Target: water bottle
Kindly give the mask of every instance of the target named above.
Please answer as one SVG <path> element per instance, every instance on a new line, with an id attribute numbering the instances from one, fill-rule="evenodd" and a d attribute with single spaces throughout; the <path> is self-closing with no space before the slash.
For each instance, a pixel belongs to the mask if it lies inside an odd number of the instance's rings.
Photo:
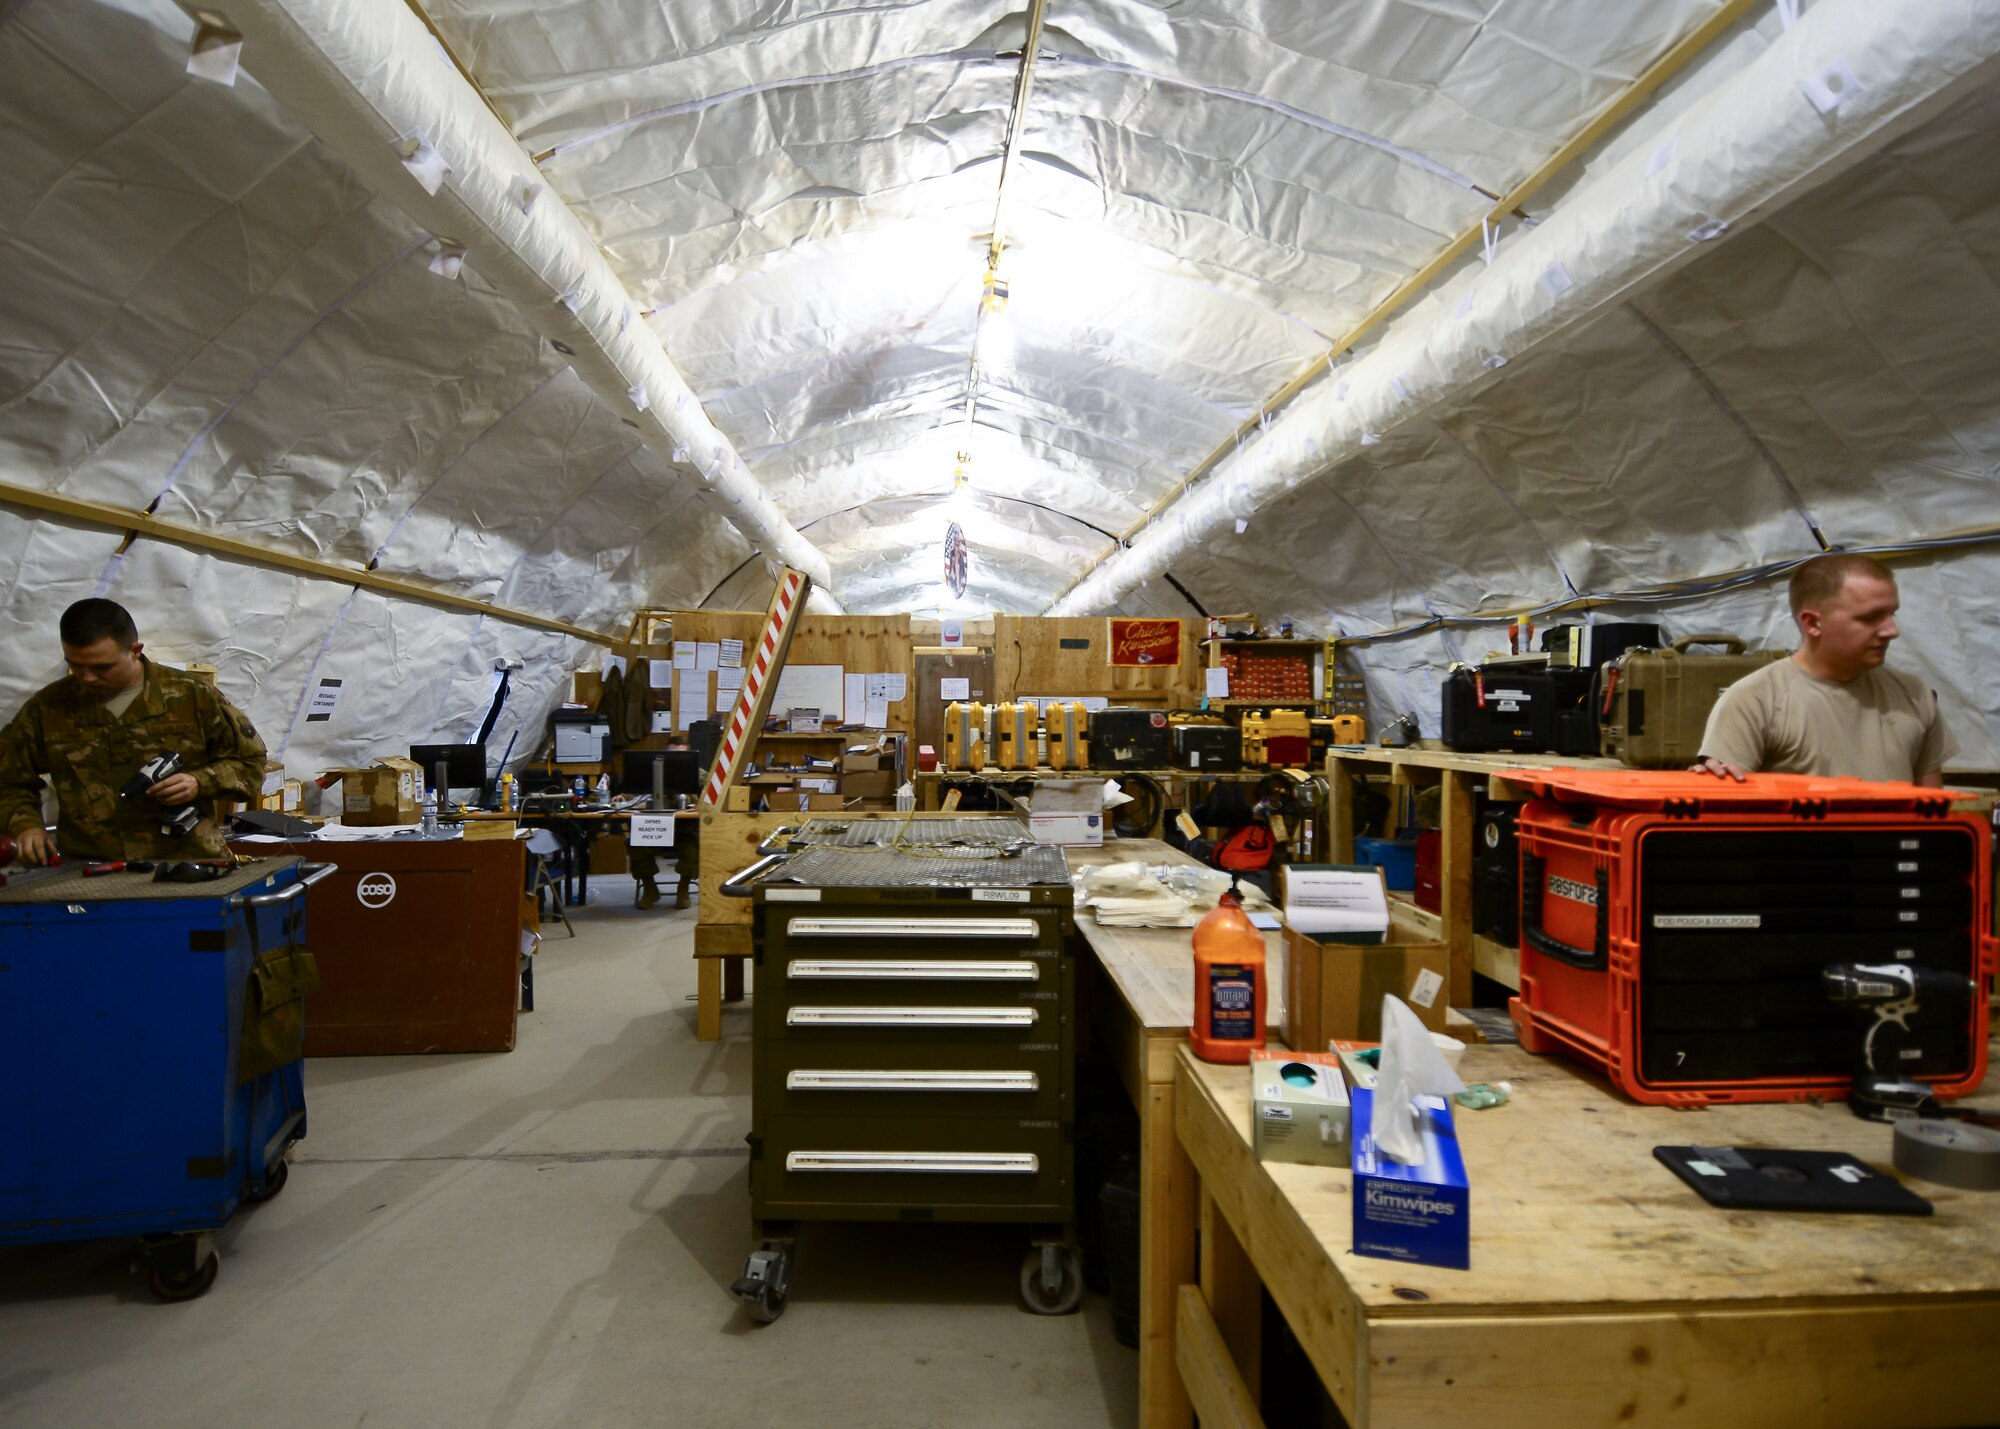
<path id="1" fill-rule="evenodd" d="M 426 838 L 435 838 L 439 832 L 438 818 L 438 803 L 436 791 L 426 786 L 423 796 L 421 807 L 421 833 Z"/>
<path id="2" fill-rule="evenodd" d="M 611 782 L 607 773 L 600 773 L 595 786 L 596 801 L 601 804 L 609 804 L 611 800 Z"/>
<path id="3" fill-rule="evenodd" d="M 580 803 L 587 798 L 587 786 L 584 776 L 579 774 L 573 777 L 572 792 L 576 801 Z"/>

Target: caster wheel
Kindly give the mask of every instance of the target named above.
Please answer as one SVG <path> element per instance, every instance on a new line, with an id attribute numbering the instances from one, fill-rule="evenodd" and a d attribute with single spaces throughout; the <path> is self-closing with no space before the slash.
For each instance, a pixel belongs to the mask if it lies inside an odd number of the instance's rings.
<path id="1" fill-rule="evenodd" d="M 733 1293 L 745 1302 L 752 1319 L 759 1324 L 773 1323 L 785 1312 L 789 1291 L 789 1254 L 781 1250 L 766 1248 L 752 1253 L 747 1262 L 743 1274 L 731 1287 Z"/>
<path id="2" fill-rule="evenodd" d="M 1080 1303 L 1083 1291 L 1081 1268 L 1075 1252 L 1067 1246 L 1051 1245 L 1032 1248 L 1021 1266 L 1020 1287 L 1023 1304 L 1031 1312 L 1043 1315 L 1059 1315 L 1073 1313 Z"/>
<path id="3" fill-rule="evenodd" d="M 289 1175 L 289 1163 L 281 1158 L 267 1172 L 262 1189 L 252 1194 L 246 1194 L 242 1199 L 247 1204 L 261 1204 L 273 1199 L 287 1186 Z"/>
<path id="4" fill-rule="evenodd" d="M 190 1269 L 185 1257 L 173 1257 L 175 1264 L 148 1263 L 146 1273 L 148 1287 L 159 1300 L 170 1303 L 190 1300 L 202 1296 L 214 1285 L 219 1273 L 219 1256 L 211 1251 L 197 1266 Z"/>

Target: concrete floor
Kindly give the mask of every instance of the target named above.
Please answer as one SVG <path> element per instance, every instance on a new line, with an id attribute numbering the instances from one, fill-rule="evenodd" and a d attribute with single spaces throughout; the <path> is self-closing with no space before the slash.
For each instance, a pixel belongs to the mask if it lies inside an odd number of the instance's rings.
<path id="1" fill-rule="evenodd" d="M 538 1001 L 512 1054 L 312 1060 L 307 1071 L 311 1135 L 295 1149 L 290 1185 L 273 1203 L 241 1211 L 221 1237 L 221 1277 L 202 1300 L 157 1304 L 132 1272 L 132 1241 L 0 1249 L 0 1425 L 26 1425 L 546 1426 L 809 1424 L 843 1426 L 1125 1426 L 1136 1422 L 1136 1354 L 1113 1340 L 1106 1300 L 1090 1295 L 1077 1316 L 1044 1318 L 1020 1310 L 1015 1283 L 1025 1237 L 1009 1227 L 808 1226 L 788 1312 L 774 1326 L 753 1325 L 727 1290 L 751 1244 L 743 1137 L 749 1125 L 750 1048 L 746 1013 L 728 1011 L 721 1043 L 694 1040 L 692 912 L 633 911 L 629 879 L 601 878 L 570 942 L 555 929 L 538 964 Z"/>

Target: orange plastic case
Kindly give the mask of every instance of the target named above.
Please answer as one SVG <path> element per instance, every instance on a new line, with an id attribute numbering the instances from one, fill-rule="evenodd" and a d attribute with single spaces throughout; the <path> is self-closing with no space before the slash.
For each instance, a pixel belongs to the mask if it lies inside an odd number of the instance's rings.
<path id="1" fill-rule="evenodd" d="M 1509 1006 L 1523 1048 L 1534 1053 L 1563 1051 L 1595 1065 L 1636 1101 L 1670 1105 L 1846 1098 L 1870 1016 L 1836 1009 L 1819 991 L 1819 970 L 1831 963 L 1900 961 L 1963 972 L 1977 984 L 1968 1009 L 1920 1008 L 1903 1071 L 1947 1098 L 1976 1090 L 1986 1071 L 1990 981 L 1994 972 L 1991 825 L 1959 798 L 1913 785 L 1787 775 L 1753 775 L 1741 784 L 1688 773 L 1556 769 L 1508 776 L 1538 792 L 1518 817 L 1522 900 L 1519 992 Z"/>

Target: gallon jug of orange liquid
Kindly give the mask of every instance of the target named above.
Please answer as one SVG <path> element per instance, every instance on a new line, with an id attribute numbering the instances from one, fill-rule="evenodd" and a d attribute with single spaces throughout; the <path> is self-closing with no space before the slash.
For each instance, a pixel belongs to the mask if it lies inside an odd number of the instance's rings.
<path id="1" fill-rule="evenodd" d="M 1194 1014 L 1190 1045 L 1198 1058 L 1215 1063 L 1248 1063 L 1251 1053 L 1265 1046 L 1267 987 L 1264 935 L 1248 920 L 1233 882 L 1231 888 L 1193 930 Z"/>

